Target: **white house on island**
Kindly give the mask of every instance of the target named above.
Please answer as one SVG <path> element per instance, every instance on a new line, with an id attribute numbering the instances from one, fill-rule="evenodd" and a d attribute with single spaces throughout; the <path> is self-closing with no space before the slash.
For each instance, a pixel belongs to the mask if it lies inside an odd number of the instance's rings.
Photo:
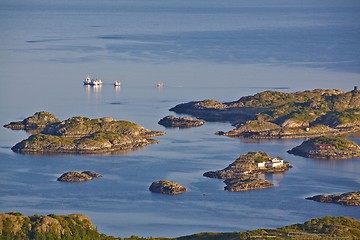
<path id="1" fill-rule="evenodd" d="M 257 163 L 257 167 L 260 168 L 265 168 L 265 166 L 266 162 L 259 162 L 261 163 Z"/>
<path id="2" fill-rule="evenodd" d="M 284 162 L 282 158 L 280 157 L 276 157 L 270 160 L 271 161 L 257 163 L 257 167 L 260 168 L 269 168 L 274 167 L 274 168 L 283 166 Z"/>

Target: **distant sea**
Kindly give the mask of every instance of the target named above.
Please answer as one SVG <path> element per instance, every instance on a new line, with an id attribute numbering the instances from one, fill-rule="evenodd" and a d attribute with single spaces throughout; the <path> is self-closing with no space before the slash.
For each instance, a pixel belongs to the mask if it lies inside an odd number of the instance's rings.
<path id="1" fill-rule="evenodd" d="M 266 140 L 254 141 L 213 135 L 215 131 L 233 129 L 229 123 L 207 122 L 204 126 L 185 130 L 167 129 L 157 124 L 158 120 L 172 113 L 167 110 L 177 104 L 194 100 L 213 99 L 221 101 L 231 101 L 266 90 L 274 90 L 290 92 L 317 88 L 350 90 L 356 85 L 360 86 L 360 1 L 310 0 L 298 1 L 276 0 L 251 0 L 239 1 L 201 0 L 185 1 L 177 0 L 131 1 L 127 0 L 79 1 L 12 0 L 0 2 L 0 125 L 26 118 L 38 111 L 50 111 L 62 120 L 74 116 L 86 116 L 92 118 L 111 116 L 116 119 L 125 119 L 142 125 L 149 129 L 166 131 L 166 135 L 158 137 L 159 143 L 122 155 L 25 155 L 12 152 L 11 147 L 30 135 L 25 132 L 0 128 L 0 212 L 18 211 L 29 215 L 83 213 L 88 215 L 102 233 L 123 237 L 132 235 L 173 237 L 205 231 L 238 231 L 282 226 L 306 221 L 311 218 L 326 216 L 348 216 L 360 220 L 360 212 L 357 208 L 309 201 L 304 198 L 312 195 L 359 191 L 360 183 L 360 159 L 334 161 L 307 159 L 287 154 L 286 151 L 301 143 L 304 139 L 286 140 Z M 275 187 L 269 189 L 232 193 L 223 191 L 223 181 L 202 177 L 203 172 L 225 168 L 240 155 L 250 151 L 265 151 L 273 157 L 280 156 L 295 166 L 286 173 L 264 176 L 275 183 Z M 158 179 L 166 179 L 179 182 L 188 188 L 188 192 L 177 196 L 158 195 L 148 191 L 149 184 Z M 91 170 L 103 174 L 103 178 L 78 184 L 56 182 L 56 177 L 69 170 Z M 104 82 L 102 87 L 84 87 L 81 82 L 87 74 Z M 111 85 L 116 79 L 123 83 L 118 90 Z M 161 81 L 165 87 L 159 90 L 154 86 Z M 359 138 L 350 139 L 360 144 Z"/>

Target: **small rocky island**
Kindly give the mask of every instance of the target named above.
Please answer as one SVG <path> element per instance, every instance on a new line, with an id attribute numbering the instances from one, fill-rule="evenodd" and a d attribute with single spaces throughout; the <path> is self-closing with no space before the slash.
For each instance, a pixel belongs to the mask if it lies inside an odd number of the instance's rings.
<path id="1" fill-rule="evenodd" d="M 202 126 L 204 123 L 204 121 L 196 119 L 193 119 L 189 117 L 180 117 L 178 118 L 172 115 L 170 115 L 161 119 L 158 123 L 159 124 L 165 127 L 169 128 L 173 128 L 177 127 L 182 128 L 188 128 Z"/>
<path id="2" fill-rule="evenodd" d="M 357 192 L 351 192 L 339 194 L 325 195 L 318 195 L 311 197 L 305 199 L 312 200 L 319 202 L 330 203 L 335 203 L 346 206 L 360 206 L 360 193 L 359 191 Z"/>
<path id="3" fill-rule="evenodd" d="M 186 191 L 187 189 L 183 186 L 176 182 L 174 182 L 166 180 L 157 180 L 153 182 L 149 188 L 150 191 L 156 193 L 166 194 L 173 195 L 180 194 Z"/>
<path id="4" fill-rule="evenodd" d="M 285 172 L 293 166 L 288 162 L 284 162 L 282 158 L 278 157 L 272 159 L 266 152 L 248 152 L 247 154 L 241 155 L 231 164 L 227 167 L 221 170 L 214 171 L 210 171 L 203 174 L 203 176 L 211 178 L 223 179 L 226 185 L 225 190 L 233 192 L 238 191 L 253 190 L 272 187 L 274 185 L 272 183 L 264 179 L 259 178 L 258 175 L 264 173 L 281 173 Z"/>
<path id="5" fill-rule="evenodd" d="M 288 93 L 276 91 L 266 91 L 250 96 L 241 97 L 238 101 L 221 103 L 215 100 L 196 101 L 180 104 L 169 110 L 180 114 L 188 114 L 209 121 L 230 121 L 236 128 L 227 132 L 217 132 L 217 134 L 232 137 L 259 138 L 296 138 L 313 137 L 325 135 L 341 135 L 358 132 L 360 131 L 360 91 L 355 87 L 353 91 L 345 92 L 337 89 L 331 90 L 316 89 L 308 91 Z"/>
<path id="6" fill-rule="evenodd" d="M 42 130 L 49 124 L 55 123 L 60 121 L 56 116 L 48 112 L 42 111 L 41 112 L 37 112 L 32 116 L 28 117 L 21 121 L 16 122 L 12 122 L 8 124 L 4 125 L 4 127 L 9 128 L 15 130 L 32 130 L 37 129 L 41 131 Z"/>
<path id="7" fill-rule="evenodd" d="M 151 139 L 151 137 L 162 135 L 165 132 L 157 131 L 153 131 L 131 122 L 123 120 L 115 120 L 109 117 L 94 119 L 80 117 L 73 117 L 63 121 L 58 121 L 54 123 L 47 124 L 40 133 L 32 135 L 28 138 L 16 144 L 12 149 L 14 152 L 25 153 L 76 153 L 93 154 L 109 152 L 119 152 L 126 151 L 145 146 L 149 144 L 158 142 L 158 140 Z"/>
<path id="8" fill-rule="evenodd" d="M 343 159 L 360 157 L 360 146 L 356 143 L 347 139 L 339 137 L 328 137 L 324 136 L 322 137 L 318 137 L 310 139 L 305 141 L 300 145 L 288 151 L 288 153 L 301 156 L 308 158 L 325 159 Z"/>
<path id="9" fill-rule="evenodd" d="M 102 176 L 102 175 L 98 173 L 91 171 L 87 171 L 79 172 L 75 171 L 71 171 L 63 174 L 57 179 L 57 181 L 70 182 L 80 182 L 92 180 L 95 178 L 103 177 Z"/>

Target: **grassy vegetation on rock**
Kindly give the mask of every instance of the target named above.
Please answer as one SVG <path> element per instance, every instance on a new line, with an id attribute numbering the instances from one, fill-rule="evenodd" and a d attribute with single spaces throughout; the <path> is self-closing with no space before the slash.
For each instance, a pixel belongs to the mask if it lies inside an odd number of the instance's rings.
<path id="1" fill-rule="evenodd" d="M 354 158 L 360 156 L 360 146 L 356 143 L 347 139 L 339 137 L 335 137 L 321 136 L 304 141 L 302 144 L 288 151 L 289 153 L 306 157 L 310 158 L 331 159 L 337 159 Z"/>
<path id="2" fill-rule="evenodd" d="M 287 93 L 275 91 L 266 91 L 250 96 L 245 96 L 234 102 L 222 103 L 212 100 L 207 100 L 180 104 L 169 110 L 179 113 L 185 113 L 210 121 L 231 121 L 237 128 L 224 134 L 224 135 L 234 137 L 271 138 L 299 138 L 311 136 L 330 135 L 340 135 L 360 131 L 360 91 L 354 91 L 344 92 L 340 90 L 330 90 L 317 89 L 309 91 Z M 318 125 L 326 126 L 331 129 L 328 131 L 322 128 L 317 128 Z"/>
<path id="3" fill-rule="evenodd" d="M 16 152 L 29 153 L 44 153 L 48 152 L 55 153 L 93 153 L 111 151 L 125 151 L 151 143 L 158 142 L 148 138 L 164 134 L 163 132 L 157 131 L 152 131 L 132 122 L 122 120 L 118 121 L 108 117 L 97 119 L 90 119 L 86 117 L 73 117 L 64 121 L 48 124 L 42 132 L 31 136 L 27 139 L 15 145 L 12 150 Z"/>
<path id="4" fill-rule="evenodd" d="M 242 232 L 214 233 L 209 232 L 196 234 L 177 238 L 145 238 L 134 236 L 126 238 L 115 238 L 104 234 L 100 234 L 87 216 L 81 214 L 59 215 L 52 214 L 45 216 L 33 215 L 35 216 L 24 216 L 19 213 L 9 213 L 5 214 L 0 214 L 0 239 L 13 240 L 30 240 L 63 239 L 76 240 L 80 239 L 89 240 L 121 239 L 128 240 L 163 240 L 167 239 L 188 240 L 213 240 L 258 239 L 335 239 L 339 238 L 346 239 L 360 239 L 360 222 L 354 219 L 346 217 L 329 217 L 317 218 L 307 221 L 302 224 L 296 224 L 274 229 L 260 229 Z"/>

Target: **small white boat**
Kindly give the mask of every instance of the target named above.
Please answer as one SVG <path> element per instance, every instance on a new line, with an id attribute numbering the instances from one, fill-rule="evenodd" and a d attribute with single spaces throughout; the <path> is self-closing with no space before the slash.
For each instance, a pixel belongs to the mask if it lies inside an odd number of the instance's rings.
<path id="1" fill-rule="evenodd" d="M 116 87 L 117 87 L 121 86 L 121 82 L 120 81 L 116 81 L 112 84 Z"/>
<path id="2" fill-rule="evenodd" d="M 164 87 L 164 83 L 157 83 L 156 86 L 158 88 L 163 88 Z"/>
<path id="3" fill-rule="evenodd" d="M 84 85 L 97 86 L 103 85 L 102 84 L 102 80 L 98 79 L 91 79 L 89 75 L 87 75 L 87 76 L 83 81 Z"/>
<path id="4" fill-rule="evenodd" d="M 83 81 L 84 85 L 90 85 L 91 81 L 91 79 L 89 75 L 87 75 L 85 79 Z"/>
<path id="5" fill-rule="evenodd" d="M 93 86 L 98 86 L 102 85 L 102 80 L 98 79 L 92 79 L 90 85 Z"/>

